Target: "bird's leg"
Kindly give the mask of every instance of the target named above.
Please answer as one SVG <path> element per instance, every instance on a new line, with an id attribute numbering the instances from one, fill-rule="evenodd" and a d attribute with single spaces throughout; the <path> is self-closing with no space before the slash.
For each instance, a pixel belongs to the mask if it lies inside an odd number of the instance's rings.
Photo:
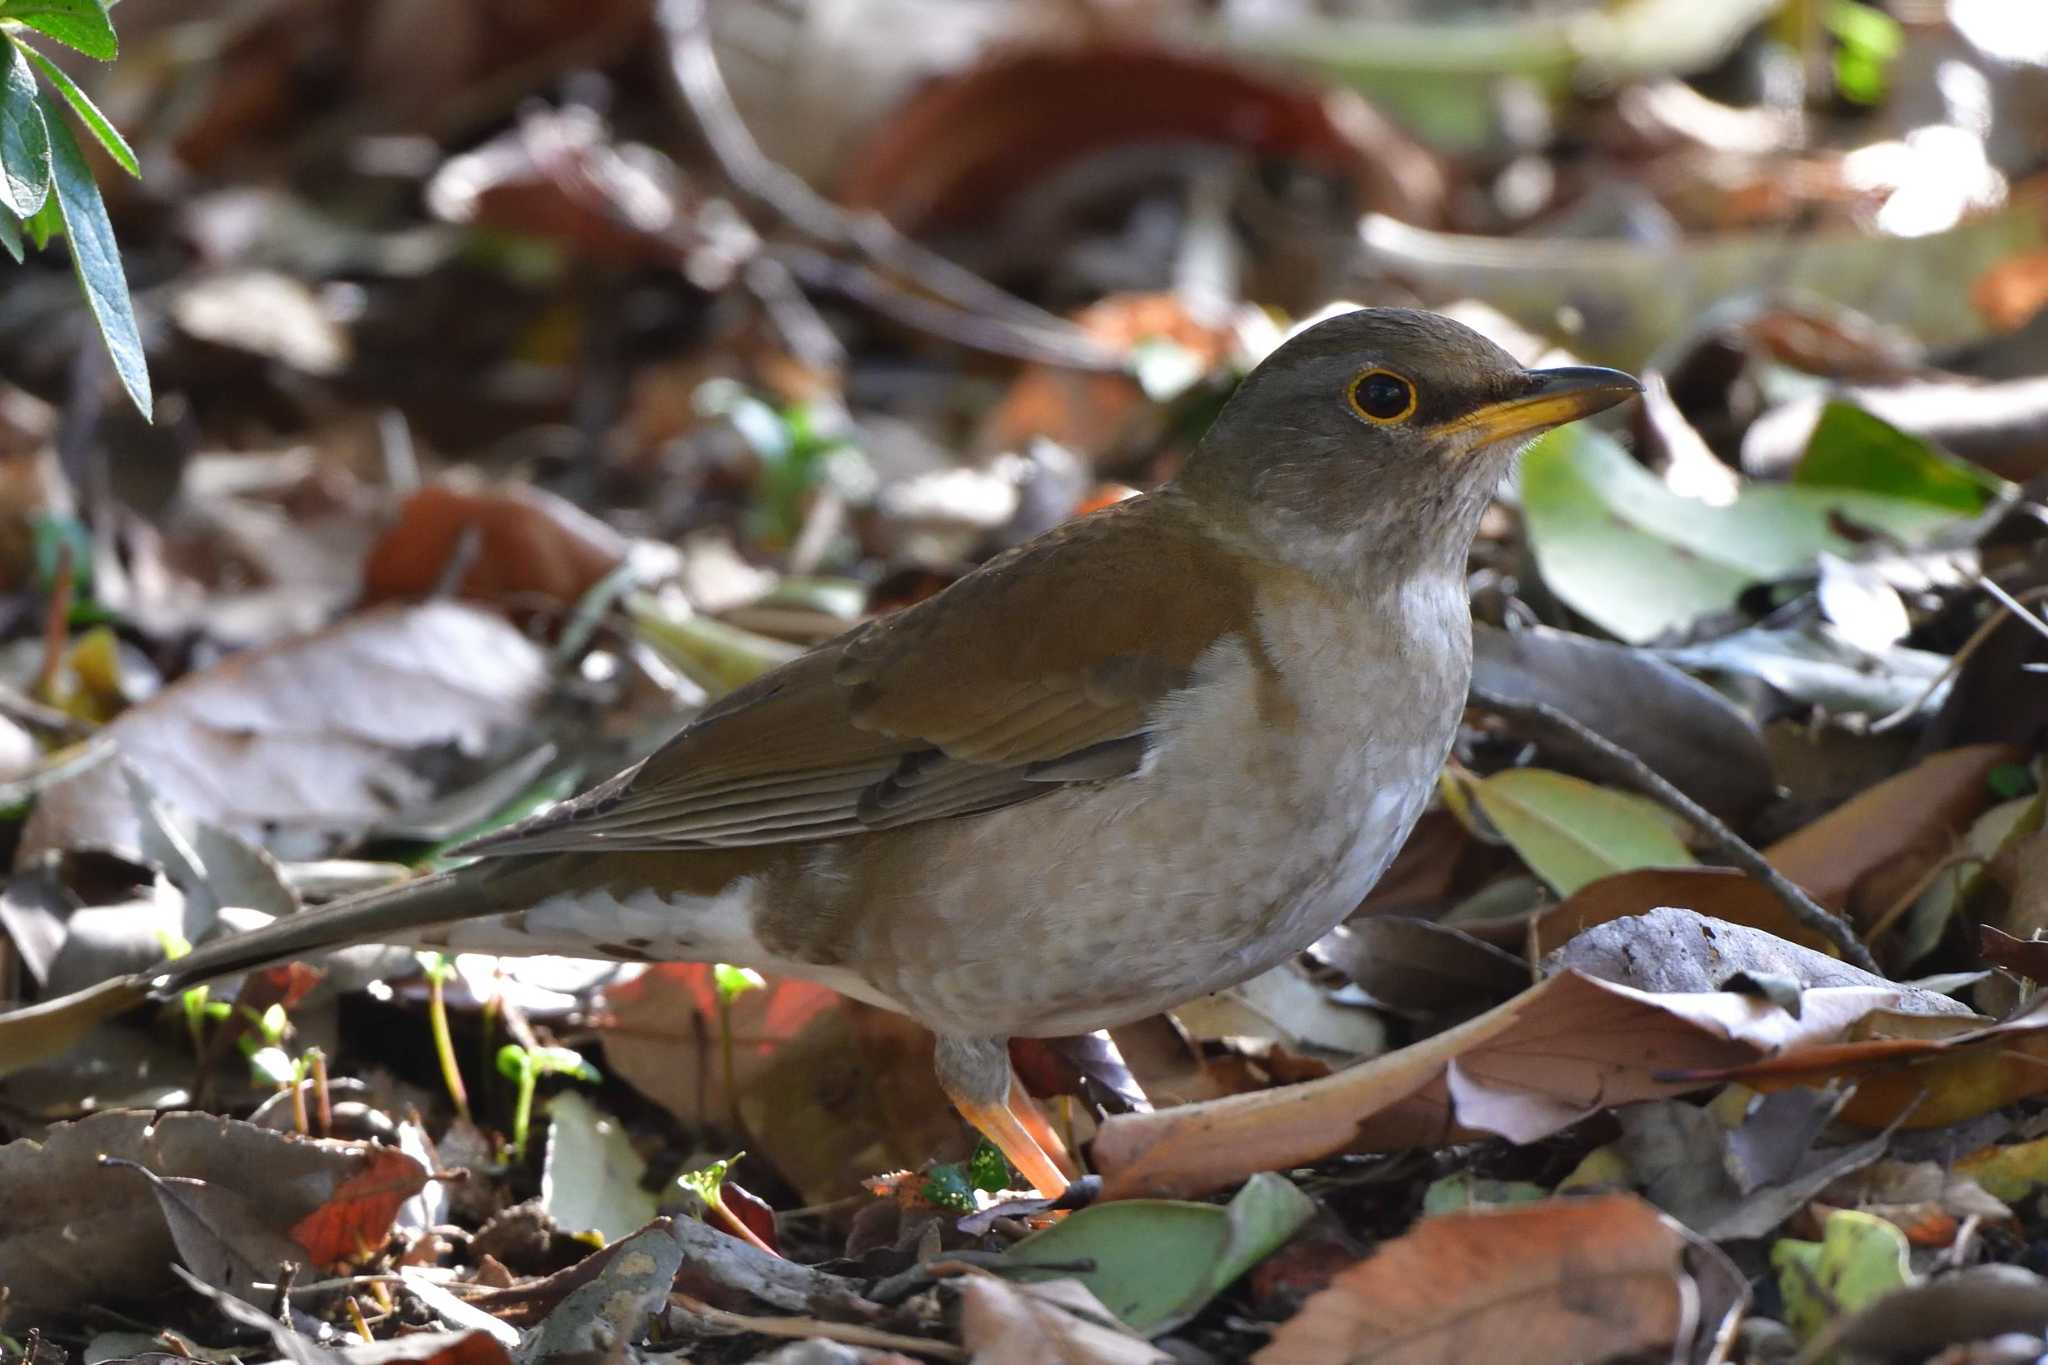
<path id="1" fill-rule="evenodd" d="M 962 1116 L 991 1141 L 1011 1163 L 1042 1194 L 1056 1198 L 1064 1192 L 1069 1181 L 1013 1107 L 1014 1099 L 1030 1102 L 1018 1086 L 1010 1066 L 1006 1043 L 1001 1039 L 941 1036 L 937 1040 L 936 1068 L 940 1084 Z M 1041 1115 L 1035 1116 L 1038 1126 L 1052 1136 Z"/>

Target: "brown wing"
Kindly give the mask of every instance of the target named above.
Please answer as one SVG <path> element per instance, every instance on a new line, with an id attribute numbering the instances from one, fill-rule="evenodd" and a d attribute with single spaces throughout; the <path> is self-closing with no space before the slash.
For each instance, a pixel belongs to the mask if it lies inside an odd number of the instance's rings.
<path id="1" fill-rule="evenodd" d="M 1170 495 L 1118 503 L 996 558 L 926 602 L 856 629 L 725 697 L 643 763 L 579 798 L 464 851 L 526 853 L 597 848 L 698 848 L 810 841 L 989 809 L 1030 799 L 1066 783 L 1111 780 L 1138 765 L 1157 702 L 1185 682 L 1204 649 L 1251 624 L 1251 567 L 1200 535 Z"/>

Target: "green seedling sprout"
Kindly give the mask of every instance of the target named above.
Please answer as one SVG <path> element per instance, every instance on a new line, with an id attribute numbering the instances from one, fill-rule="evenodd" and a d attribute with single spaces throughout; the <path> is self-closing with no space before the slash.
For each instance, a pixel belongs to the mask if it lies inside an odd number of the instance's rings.
<path id="1" fill-rule="evenodd" d="M 677 1184 L 700 1198 L 708 1211 L 732 1233 L 756 1248 L 772 1256 L 780 1256 L 748 1227 L 722 1198 L 722 1186 L 733 1165 L 746 1154 L 742 1151 L 727 1159 L 713 1162 L 698 1170 L 683 1173 L 677 1177 Z"/>
<path id="2" fill-rule="evenodd" d="M 445 1003 L 445 983 L 455 975 L 452 963 L 444 954 L 422 950 L 415 955 L 425 971 L 429 987 L 429 1022 L 443 1078 L 459 1119 L 468 1123 L 471 1119 L 470 1106 L 460 1067 L 454 1052 Z"/>
<path id="3" fill-rule="evenodd" d="M 735 1128 L 740 1126 L 737 1104 L 735 1045 L 731 1014 L 733 1004 L 747 992 L 765 988 L 766 982 L 759 973 L 750 968 L 724 963 L 714 963 L 713 973 L 719 1020 L 722 1076 L 725 1093 Z"/>
<path id="4" fill-rule="evenodd" d="M 978 1207 L 976 1192 L 996 1193 L 1011 1188 L 1012 1182 L 1008 1163 L 999 1150 L 983 1139 L 967 1161 L 937 1165 L 930 1170 L 920 1192 L 929 1203 L 965 1214 L 975 1212 Z"/>
<path id="5" fill-rule="evenodd" d="M 508 1043 L 497 1053 L 497 1066 L 500 1073 L 514 1081 L 517 1087 L 515 1102 L 510 1160 L 514 1165 L 524 1161 L 529 1137 L 533 1100 L 539 1079 L 544 1075 L 563 1075 L 588 1083 L 601 1082 L 601 1074 L 573 1049 L 558 1047 L 528 1047 Z"/>

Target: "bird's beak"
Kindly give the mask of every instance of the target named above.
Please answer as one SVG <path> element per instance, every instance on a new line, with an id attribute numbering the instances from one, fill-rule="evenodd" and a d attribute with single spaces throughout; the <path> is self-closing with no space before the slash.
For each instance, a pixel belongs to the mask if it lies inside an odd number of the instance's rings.
<path id="1" fill-rule="evenodd" d="M 1446 424 L 1445 432 L 1477 431 L 1479 446 L 1489 446 L 1589 416 L 1640 394 L 1642 384 L 1625 372 L 1601 367 L 1577 366 L 1525 371 L 1520 392 L 1478 408 Z"/>

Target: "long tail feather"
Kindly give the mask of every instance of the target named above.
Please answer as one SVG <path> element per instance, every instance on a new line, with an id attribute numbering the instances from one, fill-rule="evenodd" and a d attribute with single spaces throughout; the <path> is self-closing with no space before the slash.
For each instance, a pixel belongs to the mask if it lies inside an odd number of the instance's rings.
<path id="1" fill-rule="evenodd" d="M 155 997 L 314 951 L 395 938 L 448 921 L 495 913 L 522 905 L 537 859 L 469 866 L 278 919 L 259 929 L 218 940 L 156 967 L 0 1015 L 0 1076 L 54 1058 L 78 1042 L 91 1027 Z"/>

